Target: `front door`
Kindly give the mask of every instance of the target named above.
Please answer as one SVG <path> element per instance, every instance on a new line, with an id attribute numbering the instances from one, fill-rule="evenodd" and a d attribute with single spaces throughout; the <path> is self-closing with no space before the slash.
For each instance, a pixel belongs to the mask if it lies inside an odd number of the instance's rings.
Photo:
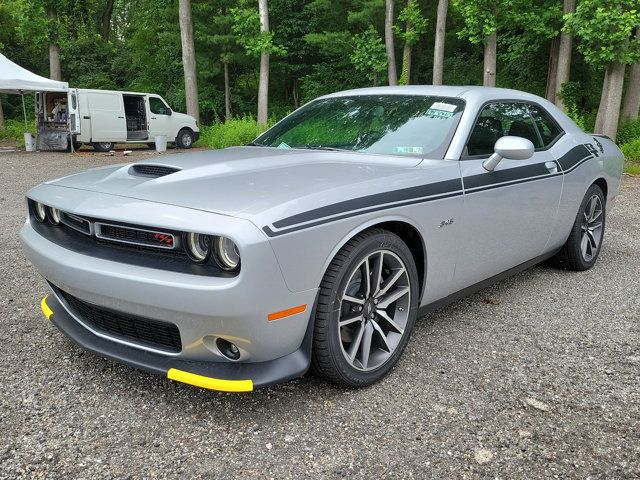
<path id="1" fill-rule="evenodd" d="M 562 190 L 563 180 L 549 147 L 562 132 L 551 120 L 551 126 L 557 129 L 553 132 L 543 132 L 540 116 L 547 113 L 539 106 L 516 102 L 500 102 L 486 105 L 481 112 L 467 144 L 460 166 L 464 189 L 464 236 L 456 266 L 455 283 L 458 288 L 464 288 L 517 266 L 542 254 L 552 232 Z M 515 160 L 503 159 L 493 171 L 484 170 L 483 163 L 493 152 L 495 142 L 504 135 L 523 137 L 531 140 L 536 148 L 534 155 L 529 160 Z"/>
<path id="2" fill-rule="evenodd" d="M 149 127 L 150 139 L 153 140 L 158 135 L 163 135 L 167 136 L 167 141 L 170 142 L 174 141 L 175 134 L 172 127 L 171 110 L 161 97 L 149 95 L 148 99 L 149 105 Z"/>

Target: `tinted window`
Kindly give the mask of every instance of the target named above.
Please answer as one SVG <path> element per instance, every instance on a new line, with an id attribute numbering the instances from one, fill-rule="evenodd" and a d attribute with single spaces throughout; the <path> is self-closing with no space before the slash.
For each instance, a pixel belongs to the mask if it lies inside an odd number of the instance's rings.
<path id="1" fill-rule="evenodd" d="M 464 107 L 462 99 L 440 97 L 397 95 L 362 95 L 364 96 L 336 97 L 317 100 L 290 115 L 258 138 L 255 143 L 266 146 L 282 148 L 327 148 L 381 154 L 426 156 L 430 154 L 438 157 L 448 145 Z"/>
<path id="2" fill-rule="evenodd" d="M 538 129 L 539 132 L 542 137 L 542 142 L 544 147 L 547 147 L 553 143 L 563 132 L 554 120 L 550 116 L 547 112 L 543 110 L 540 106 L 532 104 L 533 105 L 529 105 L 529 109 Z"/>
<path id="3" fill-rule="evenodd" d="M 165 115 L 169 115 L 170 111 L 169 107 L 159 98 L 155 97 L 149 97 L 149 101 L 150 111 L 154 114 Z"/>
<path id="4" fill-rule="evenodd" d="M 542 148 L 542 141 L 537 131 L 527 105 L 522 103 L 503 102 L 505 103 L 493 103 L 484 107 L 475 125 L 467 145 L 467 155 L 491 155 L 494 151 L 495 142 L 502 136 L 516 136 L 525 138 L 531 141 L 535 148 Z"/>

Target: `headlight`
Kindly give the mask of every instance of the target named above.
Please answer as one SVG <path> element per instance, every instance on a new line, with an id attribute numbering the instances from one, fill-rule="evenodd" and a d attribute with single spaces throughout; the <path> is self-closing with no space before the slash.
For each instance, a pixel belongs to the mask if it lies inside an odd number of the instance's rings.
<path id="1" fill-rule="evenodd" d="M 237 247 L 233 241 L 225 237 L 217 237 L 215 243 L 215 258 L 220 267 L 226 270 L 234 270 L 240 265 L 240 255 Z"/>
<path id="2" fill-rule="evenodd" d="M 48 207 L 48 213 L 49 219 L 53 225 L 59 225 L 60 223 L 60 210 L 56 208 L 50 207 Z"/>
<path id="3" fill-rule="evenodd" d="M 36 202 L 35 205 L 34 212 L 36 217 L 38 221 L 43 222 L 45 222 L 46 218 L 46 206 L 40 202 Z"/>
<path id="4" fill-rule="evenodd" d="M 186 249 L 188 254 L 192 260 L 198 263 L 204 263 L 209 259 L 211 252 L 211 236 L 195 233 L 186 233 Z"/>

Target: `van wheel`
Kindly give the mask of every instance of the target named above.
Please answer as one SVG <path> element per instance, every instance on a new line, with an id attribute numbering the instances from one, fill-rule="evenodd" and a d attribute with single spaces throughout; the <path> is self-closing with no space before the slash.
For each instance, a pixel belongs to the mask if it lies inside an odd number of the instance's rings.
<path id="1" fill-rule="evenodd" d="M 194 142 L 194 134 L 191 129 L 187 128 L 182 128 L 179 132 L 176 138 L 176 146 L 179 148 L 187 149 L 191 148 Z"/>
<path id="2" fill-rule="evenodd" d="M 114 143 L 112 142 L 96 142 L 92 143 L 92 145 L 95 150 L 99 152 L 108 152 L 114 149 Z"/>

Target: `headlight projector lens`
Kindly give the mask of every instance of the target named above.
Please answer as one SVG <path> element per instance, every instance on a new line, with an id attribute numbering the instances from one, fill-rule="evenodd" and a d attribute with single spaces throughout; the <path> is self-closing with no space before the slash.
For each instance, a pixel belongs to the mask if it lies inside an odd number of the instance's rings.
<path id="1" fill-rule="evenodd" d="M 186 236 L 186 250 L 192 260 L 198 263 L 203 263 L 207 261 L 211 253 L 211 240 L 209 236 L 196 233 L 188 233 Z"/>
<path id="2" fill-rule="evenodd" d="M 38 221 L 43 222 L 46 220 L 46 206 L 40 202 L 36 202 L 35 205 L 34 212 L 36 217 Z"/>
<path id="3" fill-rule="evenodd" d="M 225 237 L 217 237 L 215 245 L 215 257 L 220 267 L 226 270 L 234 270 L 240 265 L 240 255 L 237 247 L 233 241 Z"/>
<path id="4" fill-rule="evenodd" d="M 53 225 L 59 225 L 60 223 L 60 210 L 56 208 L 50 207 L 48 209 L 49 219 Z"/>

